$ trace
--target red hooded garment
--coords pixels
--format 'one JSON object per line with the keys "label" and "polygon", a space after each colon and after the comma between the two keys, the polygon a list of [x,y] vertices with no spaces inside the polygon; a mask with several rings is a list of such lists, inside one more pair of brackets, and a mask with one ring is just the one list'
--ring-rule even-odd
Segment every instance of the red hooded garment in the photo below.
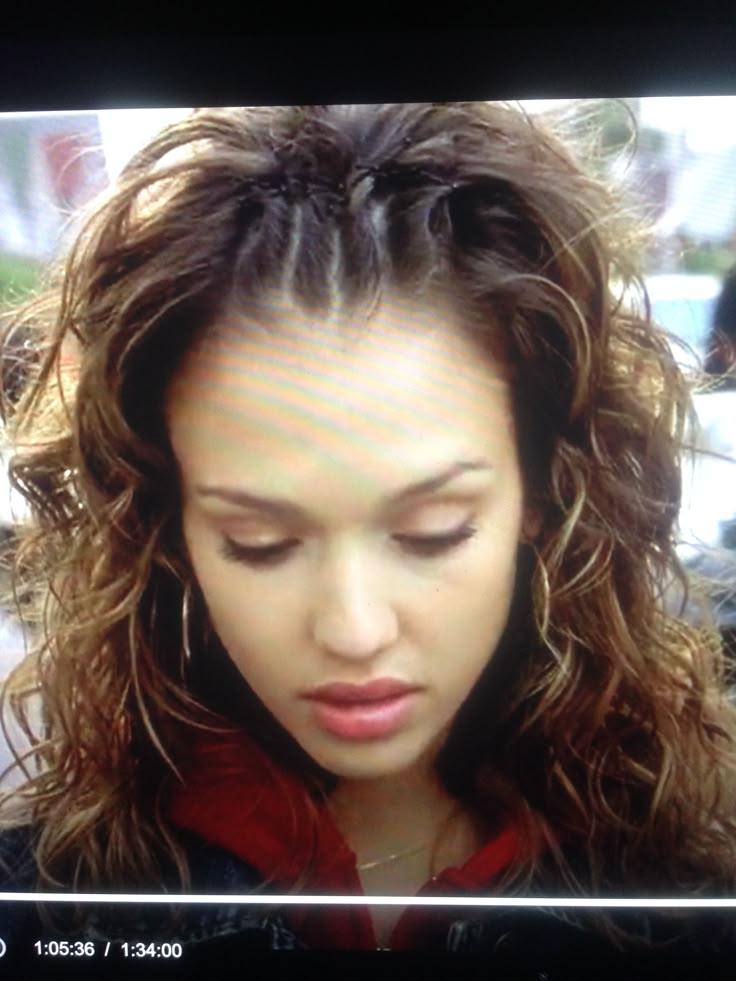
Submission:
{"label": "red hooded garment", "polygon": [[[182,785],[172,797],[170,813],[176,825],[228,851],[260,872],[272,892],[286,894],[309,869],[298,890],[307,895],[364,895],[353,852],[347,847],[327,808],[314,802],[298,778],[274,765],[246,735],[198,737]],[[284,916],[296,936],[311,949],[375,950],[377,944],[367,906],[286,906]],[[424,896],[487,895],[499,873],[515,860],[519,846],[518,833],[510,827],[490,841],[460,867],[449,867],[428,881],[418,894]],[[409,907],[397,922],[389,942],[392,949],[422,950],[430,933],[435,936],[439,926],[459,917],[452,907]]]}

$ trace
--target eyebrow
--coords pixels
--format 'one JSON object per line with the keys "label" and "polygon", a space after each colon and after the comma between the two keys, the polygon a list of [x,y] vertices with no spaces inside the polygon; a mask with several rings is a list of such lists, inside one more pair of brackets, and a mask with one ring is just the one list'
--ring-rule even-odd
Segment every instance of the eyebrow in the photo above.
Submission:
{"label": "eyebrow", "polygon": [[[282,498],[261,496],[242,490],[216,486],[198,485],[193,489],[198,496],[206,498],[215,498],[240,507],[260,510],[278,517],[305,516],[305,510],[291,501]],[[437,474],[412,483],[387,498],[385,503],[391,505],[401,504],[414,498],[432,494],[466,473],[493,470],[491,464],[484,460],[457,461]]]}

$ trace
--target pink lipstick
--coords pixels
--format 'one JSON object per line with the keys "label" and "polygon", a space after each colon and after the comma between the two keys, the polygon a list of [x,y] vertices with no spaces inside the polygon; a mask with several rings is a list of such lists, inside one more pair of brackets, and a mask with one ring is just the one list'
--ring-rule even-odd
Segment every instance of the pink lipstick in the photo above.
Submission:
{"label": "pink lipstick", "polygon": [[327,684],[311,691],[304,696],[313,703],[316,720],[323,730],[342,739],[359,741],[384,738],[400,730],[407,722],[414,711],[420,688],[394,679],[379,679],[363,685],[341,683]]}

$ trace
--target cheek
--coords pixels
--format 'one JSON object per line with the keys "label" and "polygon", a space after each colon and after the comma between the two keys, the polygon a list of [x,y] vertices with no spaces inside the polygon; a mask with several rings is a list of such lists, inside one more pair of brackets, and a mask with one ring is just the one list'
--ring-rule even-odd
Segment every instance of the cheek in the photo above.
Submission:
{"label": "cheek", "polygon": [[463,588],[457,591],[455,601],[455,618],[458,628],[466,637],[482,636],[485,642],[494,640],[504,628],[508,617],[516,575],[516,557],[514,552],[501,564],[486,559],[478,563],[476,568],[468,569]]}
{"label": "cheek", "polygon": [[267,652],[278,643],[284,619],[273,612],[278,608],[278,598],[266,577],[254,576],[244,569],[223,559],[219,552],[218,541],[194,525],[185,526],[185,538],[193,571],[203,595],[211,624],[231,658],[242,668],[244,658],[248,655],[263,650]]}
{"label": "cheek", "polygon": [[508,620],[516,578],[518,544],[514,541],[498,542],[493,536],[481,532],[477,540],[433,588],[430,595],[425,593],[417,597],[413,619],[426,645],[442,650],[443,656],[464,661],[470,671],[478,665],[483,666],[495,650]]}
{"label": "cheek", "polygon": [[293,623],[262,589],[245,588],[239,582],[238,569],[231,573],[226,569],[212,582],[200,582],[208,610],[210,623],[229,658],[245,681],[261,700],[271,707],[296,679],[295,661],[284,657],[284,651],[294,650],[296,644],[292,629]]}
{"label": "cheek", "polygon": [[486,533],[482,533],[452,582],[447,584],[446,596],[438,595],[436,611],[444,610],[452,622],[456,640],[464,649],[473,650],[476,658],[487,659],[494,651],[507,624],[515,588],[519,545],[516,536]]}
{"label": "cheek", "polygon": [[271,657],[273,649],[282,649],[286,636],[285,625],[292,619],[285,615],[284,605],[268,588],[253,586],[236,568],[231,572],[222,568],[212,577],[198,574],[198,579],[207,605],[211,623],[228,653],[241,666],[247,661],[261,656],[265,658]]}

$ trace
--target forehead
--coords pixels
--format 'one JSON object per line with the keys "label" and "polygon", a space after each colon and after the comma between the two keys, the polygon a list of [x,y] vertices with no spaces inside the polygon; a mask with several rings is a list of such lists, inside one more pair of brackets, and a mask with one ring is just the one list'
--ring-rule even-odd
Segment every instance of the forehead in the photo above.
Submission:
{"label": "forehead", "polygon": [[455,315],[441,303],[419,303],[391,297],[369,316],[319,318],[287,303],[275,302],[255,319],[238,313],[222,319],[187,356],[167,395],[167,415],[174,448],[185,477],[230,480],[273,477],[288,486],[311,474],[320,479],[348,472],[370,483],[399,480],[468,455],[509,452],[514,443],[509,389],[502,366],[482,351]]}

